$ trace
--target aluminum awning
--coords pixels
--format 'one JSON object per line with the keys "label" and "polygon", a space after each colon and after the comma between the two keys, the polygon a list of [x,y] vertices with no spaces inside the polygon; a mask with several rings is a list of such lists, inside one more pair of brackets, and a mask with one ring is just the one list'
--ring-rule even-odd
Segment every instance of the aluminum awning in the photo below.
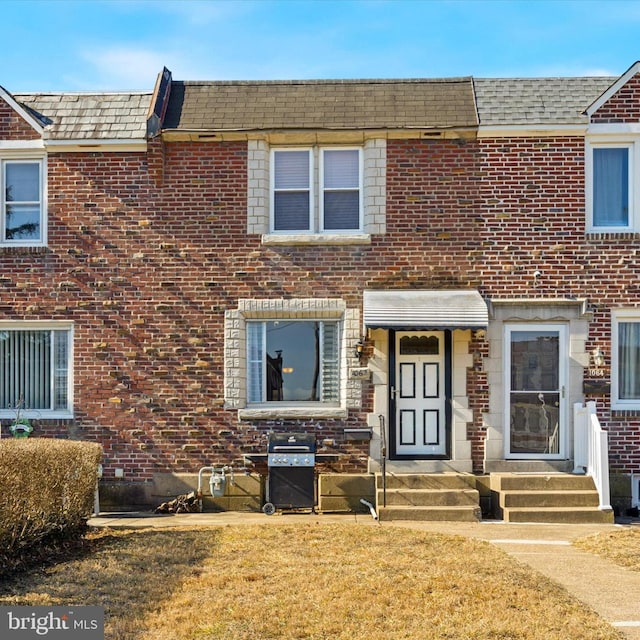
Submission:
{"label": "aluminum awning", "polygon": [[372,329],[379,328],[403,330],[434,329],[486,329],[488,325],[488,308],[482,296],[476,290],[365,290],[363,294],[363,313],[364,327]]}

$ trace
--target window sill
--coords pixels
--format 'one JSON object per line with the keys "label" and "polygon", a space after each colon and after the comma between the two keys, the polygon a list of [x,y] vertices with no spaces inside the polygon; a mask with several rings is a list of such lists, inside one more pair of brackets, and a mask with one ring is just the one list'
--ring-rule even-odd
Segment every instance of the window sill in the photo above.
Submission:
{"label": "window sill", "polygon": [[311,407],[261,406],[238,410],[238,419],[243,420],[278,419],[301,419],[305,418],[318,419],[346,419],[348,415],[347,410],[341,407],[325,407],[321,406]]}
{"label": "window sill", "polygon": [[356,233],[334,234],[325,233],[321,234],[266,234],[262,235],[262,245],[356,245],[371,244],[371,235],[363,233]]}
{"label": "window sill", "polygon": [[48,246],[40,244],[29,245],[7,244],[0,244],[0,250],[4,253],[27,254],[40,253],[44,254],[49,252]]}
{"label": "window sill", "polygon": [[640,417],[640,406],[629,406],[625,407],[617,406],[611,406],[611,417],[614,419],[636,418]]}
{"label": "window sill", "polygon": [[640,238],[640,231],[631,230],[619,231],[601,231],[592,229],[586,231],[587,238],[590,240],[636,240]]}

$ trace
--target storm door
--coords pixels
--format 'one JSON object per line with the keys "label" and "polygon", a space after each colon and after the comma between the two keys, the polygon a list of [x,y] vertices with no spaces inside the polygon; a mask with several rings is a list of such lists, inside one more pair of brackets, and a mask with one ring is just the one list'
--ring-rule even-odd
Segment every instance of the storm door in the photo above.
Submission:
{"label": "storm door", "polygon": [[561,325],[507,325],[505,335],[506,357],[505,361],[506,383],[505,434],[506,444],[506,456],[510,458],[562,458],[564,454],[565,432],[565,388],[566,362],[565,327]]}
{"label": "storm door", "polygon": [[392,406],[395,405],[392,439],[392,456],[400,458],[447,457],[447,413],[448,377],[445,332],[399,332],[395,333],[395,383],[392,389]]}

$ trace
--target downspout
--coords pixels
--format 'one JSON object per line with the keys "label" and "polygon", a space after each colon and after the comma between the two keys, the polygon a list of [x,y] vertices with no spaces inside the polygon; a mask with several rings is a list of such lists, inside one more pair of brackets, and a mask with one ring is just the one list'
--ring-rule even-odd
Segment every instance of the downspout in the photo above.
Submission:
{"label": "downspout", "polygon": [[360,502],[369,508],[371,514],[374,520],[378,520],[378,516],[374,507],[373,504],[366,500],[362,498],[361,500],[360,498]]}

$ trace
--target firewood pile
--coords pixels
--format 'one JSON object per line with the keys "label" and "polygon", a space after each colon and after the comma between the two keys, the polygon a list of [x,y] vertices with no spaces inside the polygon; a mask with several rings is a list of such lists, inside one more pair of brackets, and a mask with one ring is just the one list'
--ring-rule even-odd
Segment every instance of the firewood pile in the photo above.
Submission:
{"label": "firewood pile", "polygon": [[181,495],[170,501],[161,504],[155,508],[154,513],[195,513],[200,511],[200,507],[198,498],[195,492],[189,492],[191,493]]}

